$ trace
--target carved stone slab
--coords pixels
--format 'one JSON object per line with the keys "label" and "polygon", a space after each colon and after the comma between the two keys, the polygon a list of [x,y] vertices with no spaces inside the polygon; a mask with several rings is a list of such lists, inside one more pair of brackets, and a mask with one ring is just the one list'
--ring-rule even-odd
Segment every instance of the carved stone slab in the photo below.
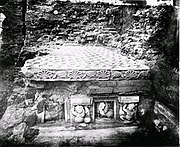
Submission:
{"label": "carved stone slab", "polygon": [[90,46],[62,46],[57,49],[52,50],[50,54],[43,56],[38,57],[26,61],[22,71],[25,75],[25,76],[31,80],[40,81],[78,81],[99,80],[125,79],[143,79],[148,77],[148,73],[149,69],[148,67],[139,63],[129,59],[110,50],[102,47]]}

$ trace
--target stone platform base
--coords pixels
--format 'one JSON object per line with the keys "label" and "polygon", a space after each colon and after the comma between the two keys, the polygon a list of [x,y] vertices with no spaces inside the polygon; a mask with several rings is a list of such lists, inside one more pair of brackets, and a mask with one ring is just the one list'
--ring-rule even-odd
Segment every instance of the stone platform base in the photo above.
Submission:
{"label": "stone platform base", "polygon": [[110,146],[117,146],[127,140],[129,136],[130,135],[136,131],[138,127],[136,126],[126,127],[122,127],[106,128],[102,129],[82,130],[74,130],[74,127],[71,127],[65,130],[65,128],[58,126],[60,127],[51,126],[53,127],[35,127],[39,129],[39,134],[35,140],[34,139],[33,143],[38,144],[44,144],[56,146],[67,145],[88,145],[93,146],[91,145]]}

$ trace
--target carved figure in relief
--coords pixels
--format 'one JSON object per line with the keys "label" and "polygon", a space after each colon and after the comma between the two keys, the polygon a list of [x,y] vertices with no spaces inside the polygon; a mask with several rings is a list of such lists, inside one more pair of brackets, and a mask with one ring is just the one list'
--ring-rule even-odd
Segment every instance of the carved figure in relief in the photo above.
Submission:
{"label": "carved figure in relief", "polygon": [[101,102],[99,105],[98,109],[100,116],[101,117],[105,117],[112,118],[113,116],[113,110],[109,108],[108,104],[105,102]]}
{"label": "carved figure in relief", "polygon": [[72,113],[75,117],[74,121],[77,123],[82,123],[83,122],[87,123],[91,122],[90,114],[90,110],[89,110],[88,106],[84,106],[84,107],[80,105],[75,105],[77,106],[73,106],[71,110]]}
{"label": "carved figure in relief", "polygon": [[120,105],[119,115],[121,120],[125,122],[123,123],[129,123],[133,122],[136,118],[135,119],[137,110],[137,104],[135,103],[130,103],[128,104],[127,103],[123,104],[121,107]]}
{"label": "carved figure in relief", "polygon": [[72,110],[71,110],[73,115],[75,116],[75,122],[80,123],[82,123],[84,120],[85,112],[83,107],[79,105],[75,106],[73,106]]}
{"label": "carved figure in relief", "polygon": [[84,122],[86,123],[90,123],[91,121],[90,112],[90,108],[88,106],[84,106],[85,110],[85,115]]}

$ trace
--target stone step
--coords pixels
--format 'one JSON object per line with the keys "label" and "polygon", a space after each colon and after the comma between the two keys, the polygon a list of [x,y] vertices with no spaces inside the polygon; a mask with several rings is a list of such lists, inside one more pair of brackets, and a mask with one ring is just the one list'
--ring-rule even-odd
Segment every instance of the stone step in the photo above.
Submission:
{"label": "stone step", "polygon": [[75,144],[78,145],[94,145],[99,144],[108,146],[113,145],[117,145],[128,139],[129,135],[130,135],[136,131],[137,131],[138,127],[136,126],[122,127],[106,128],[102,129],[82,130],[75,130],[74,127],[69,127],[71,128],[65,129],[65,128],[60,126],[55,127],[51,126],[53,127],[38,127],[39,131],[39,135],[37,137],[33,142],[35,143],[39,143],[53,144],[59,144],[68,143],[71,145]]}

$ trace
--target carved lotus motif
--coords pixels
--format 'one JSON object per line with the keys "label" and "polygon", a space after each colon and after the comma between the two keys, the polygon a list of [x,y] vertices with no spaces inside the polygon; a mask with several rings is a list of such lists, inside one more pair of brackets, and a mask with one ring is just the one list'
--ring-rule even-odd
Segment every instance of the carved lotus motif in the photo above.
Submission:
{"label": "carved lotus motif", "polygon": [[85,72],[76,70],[72,70],[74,71],[69,71],[67,77],[70,79],[84,79],[86,75]]}
{"label": "carved lotus motif", "polygon": [[44,70],[40,70],[42,71],[36,72],[34,74],[35,78],[38,79],[55,79],[57,76],[55,72],[54,71]]}
{"label": "carved lotus motif", "polygon": [[101,70],[96,72],[98,73],[96,74],[97,78],[101,79],[105,79],[110,78],[110,73],[111,75],[110,71],[106,70]]}
{"label": "carved lotus motif", "polygon": [[123,71],[121,72],[121,76],[119,76],[123,79],[138,79],[140,71],[128,70],[127,71]]}
{"label": "carved lotus motif", "polygon": [[130,79],[138,77],[139,74],[140,73],[133,70],[128,70],[125,75],[127,79]]}

